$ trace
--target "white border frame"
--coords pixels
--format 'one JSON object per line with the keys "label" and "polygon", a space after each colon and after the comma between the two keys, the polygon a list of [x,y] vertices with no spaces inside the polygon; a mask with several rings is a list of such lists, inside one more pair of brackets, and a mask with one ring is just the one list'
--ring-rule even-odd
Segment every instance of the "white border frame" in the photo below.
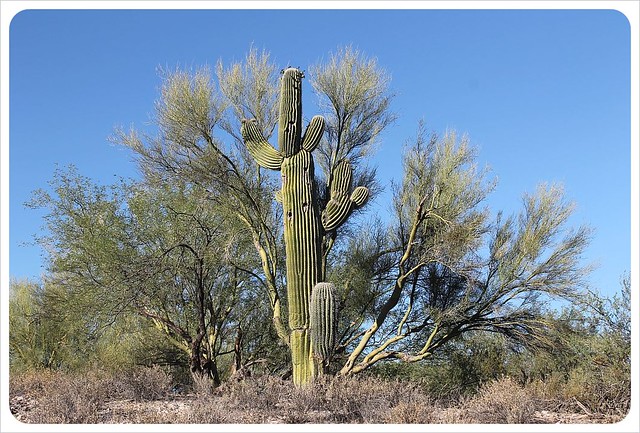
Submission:
{"label": "white border frame", "polygon": [[[9,50],[10,23],[19,12],[29,9],[266,9],[529,9],[535,10],[574,9],[616,10],[626,16],[630,25],[631,51],[631,274],[632,334],[632,395],[631,410],[625,419],[615,424],[523,424],[516,427],[521,432],[551,432],[564,431],[589,432],[640,432],[639,385],[638,310],[633,308],[640,306],[639,267],[639,218],[640,180],[638,163],[640,156],[639,119],[639,82],[640,72],[638,60],[640,51],[639,25],[640,21],[640,3],[636,0],[608,1],[436,1],[286,1],[153,1],[38,1],[2,0],[0,4],[0,240],[0,340],[2,344],[0,355],[0,410],[2,414],[0,428],[2,432],[64,432],[109,431],[134,432],[141,431],[158,432],[191,431],[195,432],[226,431],[249,432],[253,431],[296,432],[302,429],[309,432],[338,431],[339,425],[328,424],[282,425],[245,424],[213,425],[184,424],[180,425],[114,424],[26,424],[18,422],[9,412],[8,373],[8,343],[9,231]],[[514,425],[475,425],[465,424],[437,425],[398,425],[374,424],[356,425],[348,424],[341,427],[354,432],[387,431],[419,432],[428,431],[456,432],[460,431],[509,432],[514,431]]]}

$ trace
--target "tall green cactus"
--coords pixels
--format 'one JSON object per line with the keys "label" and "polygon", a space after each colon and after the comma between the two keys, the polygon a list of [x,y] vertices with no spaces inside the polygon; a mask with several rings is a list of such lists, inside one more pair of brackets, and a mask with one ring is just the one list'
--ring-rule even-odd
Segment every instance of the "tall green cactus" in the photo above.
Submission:
{"label": "tall green cactus", "polygon": [[302,72],[294,68],[288,68],[283,73],[281,80],[280,109],[278,136],[278,150],[271,146],[263,136],[255,121],[243,120],[241,131],[245,145],[258,164],[265,168],[281,171],[282,188],[277,195],[283,206],[287,293],[290,335],[290,345],[293,368],[293,380],[296,385],[306,385],[319,373],[314,365],[310,336],[310,320],[309,305],[313,287],[324,278],[322,266],[322,241],[326,231],[337,229],[355,208],[365,203],[369,191],[363,187],[356,188],[350,196],[352,169],[348,161],[341,161],[333,172],[330,199],[325,209],[321,211],[315,179],[312,152],[321,140],[324,130],[324,118],[320,116],[313,117],[302,136]]}

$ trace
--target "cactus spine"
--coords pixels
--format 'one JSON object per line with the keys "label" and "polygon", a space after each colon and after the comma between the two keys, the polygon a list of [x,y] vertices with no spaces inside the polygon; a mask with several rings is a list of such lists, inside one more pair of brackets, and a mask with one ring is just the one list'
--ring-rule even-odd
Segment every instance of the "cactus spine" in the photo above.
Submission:
{"label": "cactus spine", "polygon": [[354,208],[362,205],[367,200],[368,190],[363,187],[356,188],[350,196],[352,169],[347,161],[341,161],[334,172],[331,190],[331,199],[321,215],[315,179],[312,152],[321,140],[324,130],[324,117],[318,116],[313,117],[302,136],[302,72],[294,68],[284,70],[281,80],[280,111],[278,130],[278,150],[271,146],[261,133],[255,121],[243,120],[241,131],[246,147],[259,165],[265,168],[281,171],[282,188],[277,195],[277,200],[282,203],[284,214],[284,235],[286,259],[286,273],[290,336],[290,345],[293,368],[293,380],[296,385],[308,384],[319,372],[314,364],[310,332],[310,300],[313,287],[324,278],[322,274],[322,242],[325,231],[334,230],[342,224]]}

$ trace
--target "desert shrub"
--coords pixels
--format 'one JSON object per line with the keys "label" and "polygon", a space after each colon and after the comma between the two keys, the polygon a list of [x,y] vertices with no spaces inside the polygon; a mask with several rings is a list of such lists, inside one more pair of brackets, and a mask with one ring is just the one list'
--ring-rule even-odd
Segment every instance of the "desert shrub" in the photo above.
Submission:
{"label": "desert shrub", "polygon": [[328,409],[333,412],[337,422],[392,423],[427,423],[433,421],[434,400],[429,396],[425,394],[419,383],[398,379],[382,379],[372,376],[356,377],[349,378],[337,378],[331,381],[326,394],[328,403]]}
{"label": "desert shrub", "polygon": [[230,382],[224,385],[215,393],[204,396],[198,404],[190,407],[180,422],[199,423],[297,423],[420,423],[437,422],[433,401],[416,386],[400,381],[387,381],[372,377],[340,378],[322,378],[307,388],[297,388],[290,382],[267,376],[257,376],[241,382]]}
{"label": "desert shrub", "polygon": [[107,402],[116,399],[123,399],[139,401],[166,397],[171,390],[171,378],[164,370],[158,367],[146,368],[140,367],[116,373],[97,370],[91,370],[81,374],[60,372],[41,371],[10,375],[10,396],[22,396],[35,398],[37,403],[29,415],[29,421],[35,423],[98,423],[103,421],[101,410]]}
{"label": "desert shrub", "polygon": [[38,398],[38,403],[30,415],[30,422],[37,423],[96,423],[101,422],[99,410],[107,400],[110,392],[109,385],[110,378],[99,372],[91,372],[81,375],[72,375],[60,372],[51,375]]}
{"label": "desert shrub", "polygon": [[47,389],[51,386],[51,384],[55,379],[56,373],[50,370],[35,370],[37,371],[15,372],[11,372],[9,376],[9,391],[11,396],[30,396],[42,394]]}
{"label": "desert shrub", "polygon": [[630,409],[631,393],[630,373],[624,371],[624,367],[593,365],[593,367],[585,367],[573,370],[563,390],[563,398],[568,399],[574,399],[594,413],[626,415]]}
{"label": "desert shrub", "polygon": [[254,424],[289,423],[296,424],[368,423],[377,424],[529,423],[540,421],[536,409],[584,414],[569,395],[574,390],[566,388],[567,380],[559,374],[555,380],[545,382],[538,380],[524,386],[507,377],[483,384],[474,396],[461,396],[456,402],[438,400],[424,391],[419,384],[403,380],[384,380],[373,376],[322,378],[306,388],[296,388],[291,382],[267,375],[249,377],[242,381],[230,381],[215,389],[180,395],[172,394],[170,377],[164,369],[154,367],[120,372],[92,371],[82,375],[59,372],[39,372],[10,376],[12,409],[20,411],[22,420],[32,423],[115,423]]}
{"label": "desert shrub", "polygon": [[206,375],[192,374],[189,381],[189,389],[195,394],[199,397],[207,397],[212,395],[215,391],[215,387],[213,381]]}
{"label": "desert shrub", "polygon": [[536,399],[534,395],[510,378],[504,378],[488,383],[482,386],[477,394],[466,401],[464,405],[464,411],[469,423],[506,423],[510,424],[531,422],[532,417],[536,409]]}
{"label": "desert shrub", "polygon": [[504,336],[480,332],[474,333],[470,332],[450,344],[433,357],[419,363],[392,362],[377,366],[372,369],[372,374],[378,377],[389,380],[401,379],[419,385],[425,393],[443,402],[454,402],[465,396],[470,396],[476,393],[482,384],[498,379],[506,374],[511,352],[508,341]]}
{"label": "desert shrub", "polygon": [[173,381],[171,376],[167,370],[159,366],[153,366],[151,367],[137,367],[114,374],[111,387],[115,392],[118,387],[122,388],[115,394],[123,398],[129,398],[137,401],[158,399],[166,397],[171,391],[173,387]]}
{"label": "desert shrub", "polygon": [[227,386],[221,390],[223,398],[235,407],[239,409],[246,409],[275,407],[282,401],[288,400],[295,389],[291,382],[284,381],[274,377],[265,375],[238,382],[229,382]]}
{"label": "desert shrub", "polygon": [[439,415],[444,408],[439,405],[431,398],[423,394],[415,394],[410,398],[399,402],[384,413],[384,419],[374,421],[395,424],[412,424],[417,423],[421,424],[430,423],[439,423],[444,421]]}

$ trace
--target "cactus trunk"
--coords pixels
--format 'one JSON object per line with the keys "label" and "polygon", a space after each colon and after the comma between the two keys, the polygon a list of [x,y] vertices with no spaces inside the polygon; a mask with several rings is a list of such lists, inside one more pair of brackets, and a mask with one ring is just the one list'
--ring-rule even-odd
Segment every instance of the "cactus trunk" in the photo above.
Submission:
{"label": "cactus trunk", "polygon": [[282,200],[284,215],[284,236],[286,256],[286,273],[291,349],[294,384],[307,384],[316,374],[313,367],[309,331],[309,302],[312,289],[320,278],[321,266],[321,233],[320,220],[314,192],[313,161],[310,152],[303,149],[289,158],[285,158],[282,165]]}

